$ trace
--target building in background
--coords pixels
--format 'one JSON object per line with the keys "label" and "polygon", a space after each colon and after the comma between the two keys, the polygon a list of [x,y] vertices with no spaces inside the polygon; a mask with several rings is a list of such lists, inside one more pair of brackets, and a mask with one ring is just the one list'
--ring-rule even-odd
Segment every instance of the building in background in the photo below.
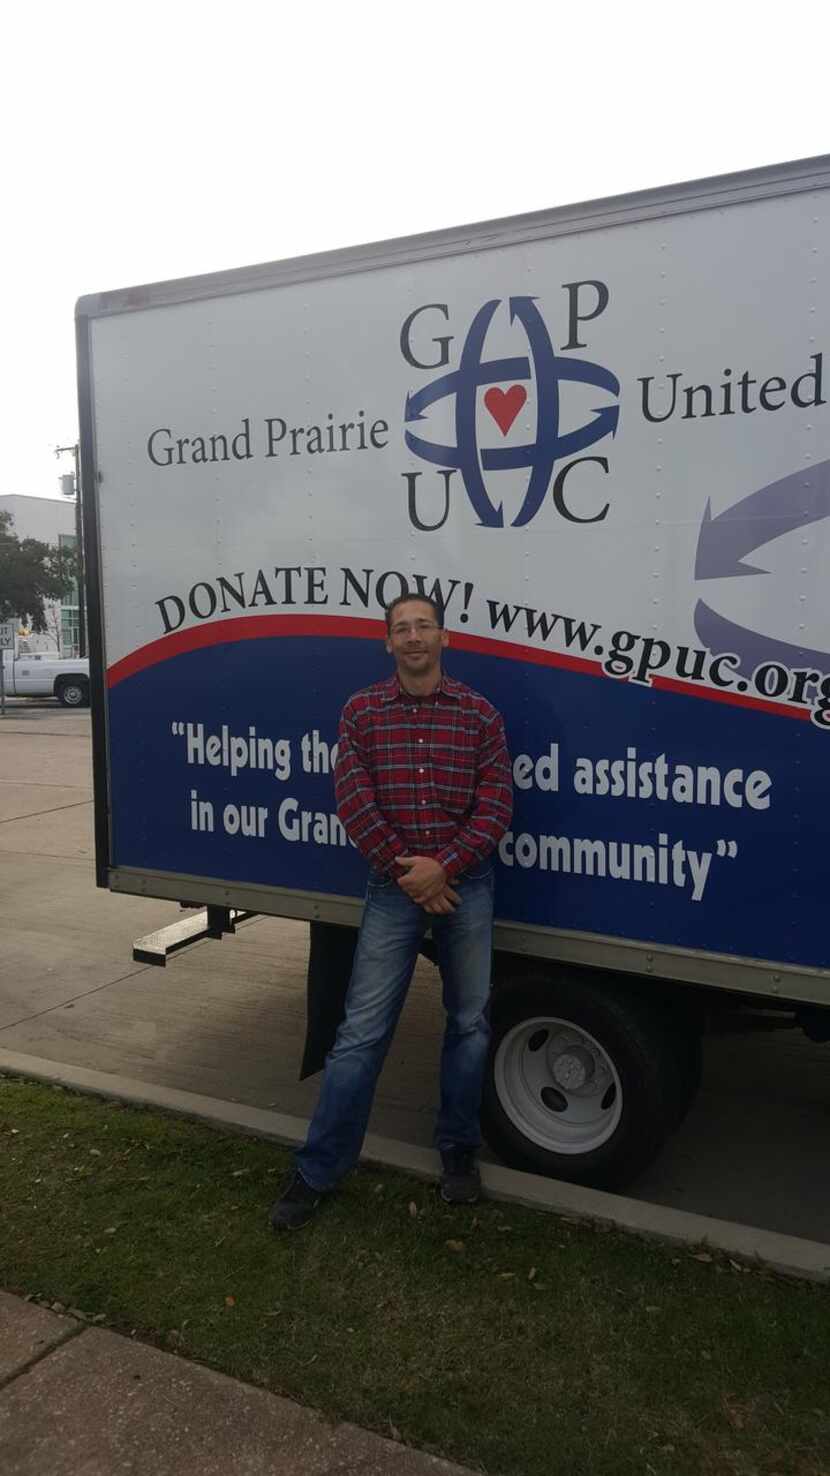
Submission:
{"label": "building in background", "polygon": [[[11,532],[20,539],[33,538],[73,553],[76,543],[75,501],[62,498],[44,498],[20,494],[0,495],[0,511],[10,512],[14,520]],[[47,601],[45,606],[48,630],[45,634],[32,634],[25,637],[25,649],[32,651],[57,651],[66,658],[79,655],[79,613],[77,585],[73,582],[72,592],[61,602]]]}

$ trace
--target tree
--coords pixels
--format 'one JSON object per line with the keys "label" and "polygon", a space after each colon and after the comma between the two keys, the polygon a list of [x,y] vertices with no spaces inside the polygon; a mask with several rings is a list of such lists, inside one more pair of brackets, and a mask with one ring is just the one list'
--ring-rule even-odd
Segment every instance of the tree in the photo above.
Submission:
{"label": "tree", "polygon": [[56,650],[60,653],[62,629],[62,613],[60,607],[52,603],[46,611],[46,618],[47,634],[55,643]]}
{"label": "tree", "polygon": [[48,630],[46,602],[60,600],[71,592],[76,574],[76,556],[53,545],[30,538],[20,540],[13,531],[13,515],[6,511],[0,511],[0,620],[25,618],[35,632],[44,633]]}

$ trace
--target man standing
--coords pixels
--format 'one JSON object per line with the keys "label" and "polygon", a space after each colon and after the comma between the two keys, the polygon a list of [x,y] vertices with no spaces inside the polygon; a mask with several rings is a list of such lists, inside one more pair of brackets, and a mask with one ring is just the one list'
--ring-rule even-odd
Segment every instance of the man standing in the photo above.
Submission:
{"label": "man standing", "polygon": [[355,1166],[360,1154],[377,1081],[409,987],[424,932],[431,923],[442,981],[446,1023],[441,1062],[441,1096],[435,1138],[442,1160],[441,1194],[448,1203],[473,1203],[481,1185],[475,1156],[480,1142],[479,1113],[489,1039],[486,1011],[491,979],[493,892],[492,854],[510,822],[512,803],[511,773],[501,716],[483,697],[441,671],[441,653],[448,644],[441,607],[429,598],[403,596],[388,606],[386,651],[395,659],[396,674],[350,698],[341,715],[335,776],[338,816],[370,867],[366,901],[343,1020],[325,1066],[320,1097],[290,1183],[270,1212],[273,1229],[296,1229],[308,1222],[320,1201]]}

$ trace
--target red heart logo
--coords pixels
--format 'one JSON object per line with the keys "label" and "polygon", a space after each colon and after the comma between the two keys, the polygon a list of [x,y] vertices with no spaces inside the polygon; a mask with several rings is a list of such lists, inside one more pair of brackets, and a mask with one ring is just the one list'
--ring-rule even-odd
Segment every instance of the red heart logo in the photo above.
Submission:
{"label": "red heart logo", "polygon": [[507,392],[497,387],[489,388],[484,397],[485,406],[499,427],[503,435],[506,435],[527,399],[527,391],[520,385],[513,385]]}

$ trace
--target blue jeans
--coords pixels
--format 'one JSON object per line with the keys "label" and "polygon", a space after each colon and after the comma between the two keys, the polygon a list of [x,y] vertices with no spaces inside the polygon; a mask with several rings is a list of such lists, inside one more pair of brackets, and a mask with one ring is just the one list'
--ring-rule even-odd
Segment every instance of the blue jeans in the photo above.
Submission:
{"label": "blue jeans", "polygon": [[446,1023],[441,1060],[440,1103],[435,1135],[436,1148],[477,1148],[480,1142],[480,1105],[490,1032],[486,1013],[491,981],[493,894],[493,869],[482,869],[452,884],[462,898],[453,914],[431,916],[409,899],[393,879],[370,879],[346,1005],[346,1013],[326,1062],[319,1100],[304,1144],[295,1157],[304,1181],[322,1193],[329,1190],[355,1166],[360,1154],[378,1078],[404,1002],[427,924],[431,923],[442,982]]}

